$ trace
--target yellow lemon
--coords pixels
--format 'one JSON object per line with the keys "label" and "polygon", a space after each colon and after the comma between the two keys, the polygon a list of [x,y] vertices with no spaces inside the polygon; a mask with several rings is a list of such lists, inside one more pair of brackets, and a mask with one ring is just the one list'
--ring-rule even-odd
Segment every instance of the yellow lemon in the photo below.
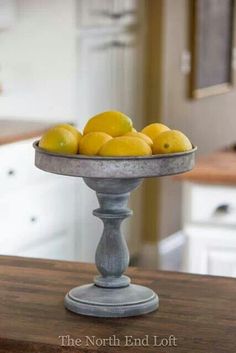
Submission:
{"label": "yellow lemon", "polygon": [[135,131],[137,132],[135,132],[131,131],[133,132],[129,132],[124,135],[124,136],[128,136],[140,138],[146,142],[149,146],[152,146],[153,142],[148,136],[140,132]]}
{"label": "yellow lemon", "polygon": [[153,123],[148,125],[141,130],[142,133],[148,136],[154,141],[155,138],[161,133],[165,131],[170,130],[168,127],[163,124],[159,123]]}
{"label": "yellow lemon", "polygon": [[153,148],[153,154],[157,154],[174,153],[187,151],[192,149],[192,145],[188,137],[181,132],[177,130],[170,130],[162,133],[155,139],[153,145],[152,150]]}
{"label": "yellow lemon", "polygon": [[132,121],[129,117],[122,113],[117,111],[108,111],[99,114],[91,118],[87,123],[84,129],[84,135],[90,132],[104,132],[108,134],[113,137],[115,137],[123,135],[128,132],[132,130]]}
{"label": "yellow lemon", "polygon": [[137,132],[137,130],[133,127],[132,126],[131,132]]}
{"label": "yellow lemon", "polygon": [[109,135],[105,133],[101,132],[92,132],[83,136],[80,141],[79,148],[79,152],[80,154],[89,155],[97,155],[101,147],[108,141],[112,139],[113,138]]}
{"label": "yellow lemon", "polygon": [[63,128],[55,127],[54,127],[45,132],[39,142],[39,147],[40,147],[48,151],[53,152],[64,154],[76,154],[78,150],[78,143],[74,135],[69,131]]}
{"label": "yellow lemon", "polygon": [[122,137],[117,137],[105,143],[101,148],[99,152],[100,157],[101,156],[136,156],[151,155],[152,153],[150,146],[143,140],[139,138],[135,137],[125,136],[120,136]]}
{"label": "yellow lemon", "polygon": [[79,132],[75,126],[68,124],[59,124],[54,127],[58,128],[57,127],[66,129],[67,130],[71,132],[76,138],[79,144],[80,139],[82,138],[82,134]]}

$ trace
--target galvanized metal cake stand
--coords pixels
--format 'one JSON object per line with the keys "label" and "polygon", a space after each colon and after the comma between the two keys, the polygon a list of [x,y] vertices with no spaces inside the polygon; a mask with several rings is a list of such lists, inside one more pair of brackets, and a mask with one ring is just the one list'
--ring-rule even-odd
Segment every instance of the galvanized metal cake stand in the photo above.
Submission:
{"label": "galvanized metal cake stand", "polygon": [[132,211],[127,206],[128,199],[131,191],[138,187],[142,182],[143,178],[152,177],[157,177],[181,173],[191,170],[194,165],[195,148],[188,152],[165,155],[156,155],[148,157],[91,157],[79,155],[63,155],[47,152],[37,146],[39,142],[35,142],[35,165],[40,169],[52,173],[69,176],[82,177],[87,185],[96,192],[100,207],[92,212],[104,222],[104,230],[96,251],[95,262],[100,275],[96,276],[93,283],[71,289],[65,298],[65,307],[78,314],[100,317],[124,317],[145,314],[156,310],[159,305],[158,295],[146,287],[130,283],[130,278],[123,274],[129,265],[129,253],[125,239],[121,232],[120,227],[123,220],[131,215]]}

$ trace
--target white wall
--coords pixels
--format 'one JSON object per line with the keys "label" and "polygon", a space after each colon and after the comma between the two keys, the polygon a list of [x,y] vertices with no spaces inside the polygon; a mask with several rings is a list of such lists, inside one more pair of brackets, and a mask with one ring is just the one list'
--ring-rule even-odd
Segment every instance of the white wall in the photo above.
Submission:
{"label": "white wall", "polygon": [[4,118],[7,117],[29,118],[44,120],[50,119],[61,120],[73,120],[75,117],[75,84],[76,62],[75,15],[74,0],[16,0],[16,18],[14,26],[4,31],[0,31],[0,81],[3,91],[0,97],[0,117]]}

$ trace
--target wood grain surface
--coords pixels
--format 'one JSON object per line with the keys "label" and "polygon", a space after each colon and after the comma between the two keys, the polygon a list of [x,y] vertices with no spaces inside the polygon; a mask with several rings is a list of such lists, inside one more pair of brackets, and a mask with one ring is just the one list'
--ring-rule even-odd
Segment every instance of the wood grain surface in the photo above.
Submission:
{"label": "wood grain surface", "polygon": [[40,122],[27,121],[21,120],[14,120],[8,119],[10,120],[0,120],[0,145],[11,143],[27,139],[33,138],[39,136],[51,126],[53,125],[52,123]]}
{"label": "wood grain surface", "polygon": [[201,183],[211,184],[215,184],[236,185],[236,151],[218,151],[207,156],[199,158],[194,169],[191,171],[181,175],[173,177],[177,180],[180,180]]}
{"label": "wood grain surface", "polygon": [[[118,319],[106,319],[87,317],[76,315],[66,310],[63,305],[63,299],[66,292],[72,287],[90,282],[96,272],[94,265],[78,263],[10,257],[0,257],[0,353],[7,352],[15,353],[82,352],[122,352],[137,353],[142,352],[153,353],[157,352],[164,353],[235,353],[236,313],[235,303],[236,293],[236,279],[219,277],[193,275],[167,272],[147,271],[131,267],[128,272],[132,277],[132,282],[149,286],[159,294],[160,300],[160,310],[144,316]],[[120,341],[120,346],[94,346],[86,341],[86,336],[93,337],[97,339],[112,337],[114,334]],[[148,346],[124,346],[127,335],[140,339],[148,337]],[[79,347],[69,346],[61,346],[62,340],[59,336],[70,335],[70,338],[80,338],[82,343]],[[158,336],[157,345],[164,339],[163,343],[167,342],[172,334],[176,339],[175,346],[153,346],[153,336]]]}

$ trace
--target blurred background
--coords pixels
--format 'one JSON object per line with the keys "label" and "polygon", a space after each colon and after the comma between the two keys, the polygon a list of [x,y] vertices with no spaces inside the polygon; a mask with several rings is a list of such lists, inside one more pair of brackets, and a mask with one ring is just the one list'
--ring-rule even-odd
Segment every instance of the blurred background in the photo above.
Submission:
{"label": "blurred background", "polygon": [[132,118],[134,126],[137,130],[152,122],[162,122],[173,129],[182,130],[198,148],[197,164],[195,170],[180,177],[169,177],[146,180],[141,188],[133,193],[130,203],[135,215],[125,223],[123,228],[130,250],[131,264],[150,268],[229,276],[236,276],[236,156],[234,147],[236,131],[236,92],[234,81],[236,64],[235,33],[235,9],[233,0],[0,0],[0,249],[1,254],[94,262],[95,250],[102,231],[100,220],[92,216],[92,210],[97,207],[96,197],[80,179],[51,175],[35,169],[32,144],[48,127],[60,122],[74,123],[81,131],[89,117],[106,110],[120,110]]}

